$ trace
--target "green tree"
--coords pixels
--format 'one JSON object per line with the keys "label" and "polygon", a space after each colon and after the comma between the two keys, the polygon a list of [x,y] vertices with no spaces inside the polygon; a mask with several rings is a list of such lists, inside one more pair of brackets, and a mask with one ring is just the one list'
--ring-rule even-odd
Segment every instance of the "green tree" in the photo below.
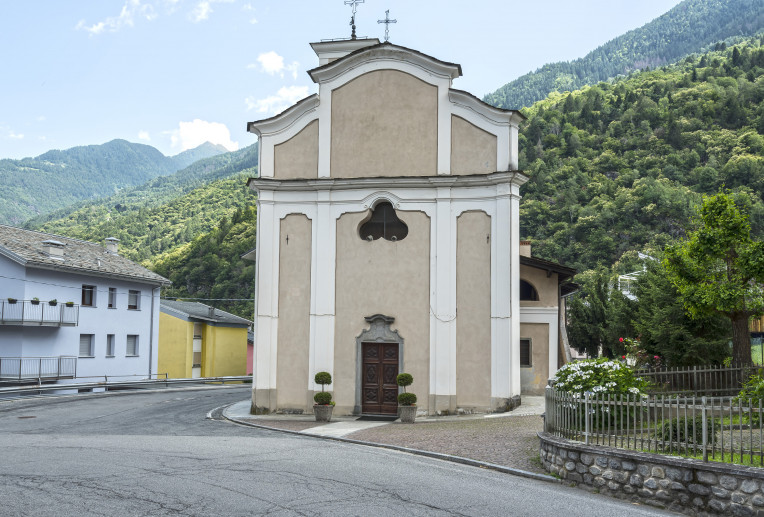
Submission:
{"label": "green tree", "polygon": [[648,260],[644,263],[646,269],[639,275],[633,292],[637,299],[636,309],[632,315],[634,328],[640,340],[640,344],[649,355],[659,355],[667,366],[687,366],[703,364],[719,364],[730,354],[727,345],[730,333],[729,320],[715,313],[692,318],[686,313],[682,296],[671,282],[668,273],[661,262]]}
{"label": "green tree", "polygon": [[[718,313],[730,319],[732,325],[733,359],[740,364],[752,363],[748,324],[750,317],[764,313],[764,242],[752,239],[748,213],[740,208],[730,193],[721,192],[713,196],[705,196],[697,218],[698,228],[689,234],[685,241],[667,248],[664,263],[672,282],[683,297],[686,310],[695,318],[713,313]],[[740,204],[744,203],[744,198],[740,197]]]}

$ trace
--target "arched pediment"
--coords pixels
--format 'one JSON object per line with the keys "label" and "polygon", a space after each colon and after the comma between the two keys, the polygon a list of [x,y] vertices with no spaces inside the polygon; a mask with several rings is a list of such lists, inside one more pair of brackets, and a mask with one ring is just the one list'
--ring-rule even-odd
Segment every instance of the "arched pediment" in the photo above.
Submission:
{"label": "arched pediment", "polygon": [[[336,60],[308,71],[314,82],[319,83],[329,82],[363,65],[378,64],[385,62],[395,63],[396,67],[411,68],[413,75],[422,76],[421,71],[442,78],[446,78],[450,81],[462,75],[460,65],[439,60],[417,51],[386,42],[376,45],[365,47]],[[377,68],[388,68],[384,65]]]}

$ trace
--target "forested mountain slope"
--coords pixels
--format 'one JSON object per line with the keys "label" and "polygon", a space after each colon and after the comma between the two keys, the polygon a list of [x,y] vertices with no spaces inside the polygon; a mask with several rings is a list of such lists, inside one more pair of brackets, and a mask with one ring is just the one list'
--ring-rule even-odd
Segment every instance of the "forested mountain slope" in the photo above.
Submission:
{"label": "forested mountain slope", "polygon": [[249,319],[253,316],[255,265],[253,261],[241,259],[241,255],[255,247],[256,215],[253,195],[250,193],[244,207],[236,209],[229,217],[222,217],[215,229],[198,237],[190,243],[173,251],[156,257],[151,266],[153,270],[171,280],[174,285],[163,290],[162,296],[173,297],[210,299],[206,303]]}
{"label": "forested mountain slope", "polygon": [[564,95],[556,93],[523,112],[528,116],[520,131],[520,165],[531,178],[521,191],[521,234],[534,242],[534,255],[564,263],[583,271],[599,265],[612,266],[627,250],[640,250],[649,245],[660,248],[684,235],[702,193],[715,193],[722,187],[750,193],[753,205],[752,227],[760,236],[764,231],[764,104],[764,50],[759,36],[739,45],[700,56],[689,57],[676,65],[637,74],[612,84],[603,83]]}
{"label": "forested mountain slope", "polygon": [[547,64],[535,71],[518,78],[484,97],[485,102],[507,109],[518,109],[529,106],[553,92],[571,91],[638,70],[657,67],[672,63],[692,53],[700,52],[708,46],[735,36],[751,36],[764,29],[764,2],[760,0],[685,0],[666,13],[640,28],[628,32],[602,45],[582,58],[572,61]]}
{"label": "forested mountain slope", "polygon": [[56,219],[32,221],[29,226],[39,230],[97,242],[111,236],[120,239],[121,254],[133,260],[150,262],[153,257],[173,249],[216,227],[220,220],[237,209],[254,203],[254,197],[245,187],[246,178],[256,175],[257,146],[253,145],[238,151],[196,162],[191,166],[172,175],[159,178],[101,201],[87,204]]}
{"label": "forested mountain slope", "polygon": [[37,157],[18,160],[0,159],[0,183],[3,187],[0,191],[0,223],[18,225],[35,216],[52,212],[82,200],[94,199],[110,195],[123,188],[143,183],[153,178],[170,174],[187,165],[188,161],[221,153],[220,149],[207,143],[194,150],[172,157],[164,156],[159,150],[147,145],[131,143],[124,140],[114,140],[105,144],[77,147],[66,150],[52,150]]}

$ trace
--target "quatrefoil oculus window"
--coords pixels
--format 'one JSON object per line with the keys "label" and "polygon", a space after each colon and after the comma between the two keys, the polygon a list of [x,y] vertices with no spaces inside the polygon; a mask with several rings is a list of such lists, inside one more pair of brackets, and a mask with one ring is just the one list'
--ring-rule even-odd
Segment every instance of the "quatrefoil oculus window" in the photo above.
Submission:
{"label": "quatrefoil oculus window", "polygon": [[397,216],[396,212],[391,203],[387,202],[380,202],[373,210],[369,219],[359,227],[359,238],[366,240],[376,240],[380,238],[391,241],[403,240],[408,235],[408,226]]}

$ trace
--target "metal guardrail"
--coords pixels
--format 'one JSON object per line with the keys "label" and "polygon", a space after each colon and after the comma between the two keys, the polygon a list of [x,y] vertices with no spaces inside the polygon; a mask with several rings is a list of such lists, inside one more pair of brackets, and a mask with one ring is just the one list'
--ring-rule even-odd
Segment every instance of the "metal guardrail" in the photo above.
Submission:
{"label": "metal guardrail", "polygon": [[[176,385],[206,384],[246,383],[252,381],[252,376],[231,376],[196,378],[172,379],[167,378],[132,380],[116,380],[109,381],[109,376],[104,376],[104,382],[48,384],[37,384],[14,387],[0,388],[0,398],[5,395],[38,394],[60,391],[103,389],[105,391],[116,389],[142,389],[168,387]],[[112,376],[112,380],[116,377],[130,377],[128,376]]]}
{"label": "metal guardrail", "polygon": [[79,318],[79,305],[52,301],[26,300],[0,300],[0,324],[5,325],[38,326],[77,326]]}

